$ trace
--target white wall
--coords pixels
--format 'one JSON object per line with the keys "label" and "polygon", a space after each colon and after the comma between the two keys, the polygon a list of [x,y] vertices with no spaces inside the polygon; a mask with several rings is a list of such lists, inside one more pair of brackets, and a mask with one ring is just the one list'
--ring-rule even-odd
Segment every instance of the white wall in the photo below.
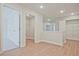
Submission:
{"label": "white wall", "polygon": [[65,20],[60,20],[59,23],[59,31],[64,33],[65,31]]}
{"label": "white wall", "polygon": [[1,3],[0,5],[0,51],[1,49]]}
{"label": "white wall", "polygon": [[20,43],[21,41],[20,46],[22,47],[26,47],[26,26],[25,23],[26,25],[26,20],[25,15],[26,17],[25,13],[26,12],[22,9],[20,22]]}
{"label": "white wall", "polygon": [[64,40],[63,33],[61,32],[43,32],[41,36],[42,37],[41,41],[43,41],[54,44],[61,45],[62,47],[63,43],[63,38]]}
{"label": "white wall", "polygon": [[[64,25],[63,26],[64,23],[63,22],[65,21],[60,21],[59,24],[59,28],[60,26],[59,31],[60,32],[45,32],[43,29],[43,16],[39,16],[38,19],[37,19],[35,24],[37,25],[35,25],[36,31],[35,29],[36,35],[36,40],[37,38],[36,42],[46,42],[55,44],[63,46],[61,45],[63,45],[64,37],[63,33],[64,29],[61,29],[65,27],[63,27]],[[63,24],[61,24],[62,22]]]}
{"label": "white wall", "polygon": [[43,29],[43,25],[42,22],[43,16],[39,15],[37,15],[35,19],[35,41],[36,43],[40,41],[41,41],[42,37],[41,37],[43,32],[42,29]]}

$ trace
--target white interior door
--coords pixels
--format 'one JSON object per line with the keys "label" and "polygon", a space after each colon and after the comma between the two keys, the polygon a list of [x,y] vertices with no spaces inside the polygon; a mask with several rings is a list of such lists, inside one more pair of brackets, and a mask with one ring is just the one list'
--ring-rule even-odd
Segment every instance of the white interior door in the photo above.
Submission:
{"label": "white interior door", "polygon": [[3,50],[8,50],[16,48],[20,47],[19,46],[19,12],[11,8],[5,6],[4,8],[3,6],[3,12],[4,20],[3,24],[4,22],[4,33],[3,46]]}

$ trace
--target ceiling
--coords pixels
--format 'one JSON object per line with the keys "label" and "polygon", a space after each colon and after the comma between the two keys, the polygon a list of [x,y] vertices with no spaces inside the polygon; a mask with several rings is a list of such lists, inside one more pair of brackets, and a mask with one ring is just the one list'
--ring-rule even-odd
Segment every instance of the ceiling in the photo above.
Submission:
{"label": "ceiling", "polygon": [[[75,15],[79,14],[79,3],[41,3],[43,4],[39,3],[25,3],[21,4],[21,5],[26,7],[34,11],[43,15],[51,18],[59,17],[68,16],[72,16],[70,15],[73,11],[74,15]],[[40,5],[43,5],[44,8],[40,8]],[[61,10],[65,11],[62,13],[60,13],[60,9]]]}

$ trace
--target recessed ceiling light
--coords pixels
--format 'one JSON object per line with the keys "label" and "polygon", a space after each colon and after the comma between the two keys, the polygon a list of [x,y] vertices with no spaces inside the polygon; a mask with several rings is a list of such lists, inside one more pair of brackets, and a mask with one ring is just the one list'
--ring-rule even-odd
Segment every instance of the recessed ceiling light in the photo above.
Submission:
{"label": "recessed ceiling light", "polygon": [[64,13],[64,10],[60,10],[60,13]]}
{"label": "recessed ceiling light", "polygon": [[72,15],[74,15],[73,11],[71,14]]}
{"label": "recessed ceiling light", "polygon": [[48,19],[48,21],[51,21],[51,19]]}
{"label": "recessed ceiling light", "polygon": [[43,8],[43,5],[41,5],[40,8]]}

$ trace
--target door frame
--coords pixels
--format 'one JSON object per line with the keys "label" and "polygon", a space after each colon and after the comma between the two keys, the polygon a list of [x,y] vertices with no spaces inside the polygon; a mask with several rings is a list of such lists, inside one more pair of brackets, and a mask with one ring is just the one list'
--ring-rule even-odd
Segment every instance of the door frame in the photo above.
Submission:
{"label": "door frame", "polygon": [[[35,30],[34,26],[35,28],[34,24],[35,16],[34,16],[30,14],[30,15],[32,18],[28,18],[29,16],[26,16],[26,39],[27,39],[31,39],[29,37],[27,38],[27,28],[30,30],[30,26],[31,26],[30,21],[33,21],[33,29],[32,34],[33,32],[33,37],[32,38],[34,42],[34,37],[35,37],[34,35],[35,33],[34,34]],[[27,21],[30,23],[28,24],[29,26],[27,27]],[[31,31],[29,31],[29,32],[30,32]],[[29,35],[30,37],[30,34]]]}
{"label": "door frame", "polygon": [[[73,15],[75,16],[71,16],[64,18],[65,22],[65,33],[66,31],[66,21],[68,20],[72,20],[79,19],[79,15]],[[65,40],[64,39],[65,43],[67,42],[66,38],[66,34],[64,34]],[[69,40],[71,40],[70,38]]]}
{"label": "door frame", "polygon": [[[66,20],[66,24],[65,25],[66,27],[65,32],[67,31],[67,21],[79,20],[79,19],[68,19],[70,20]],[[75,40],[66,36],[68,35],[65,33],[66,37],[66,39],[71,40]],[[77,40],[79,41],[78,39],[74,39]]]}
{"label": "door frame", "polygon": [[[33,41],[34,43],[36,39],[35,36],[36,36],[35,33],[35,26],[36,24],[35,23],[37,15],[36,13],[28,11],[24,12],[26,13],[25,16],[25,20],[26,22],[26,18],[27,14],[29,14],[33,16],[35,18],[31,19],[34,20],[34,36]],[[26,25],[26,23],[24,24]],[[27,28],[28,27],[26,27],[26,28]],[[27,40],[27,39],[26,38],[26,40]]]}

